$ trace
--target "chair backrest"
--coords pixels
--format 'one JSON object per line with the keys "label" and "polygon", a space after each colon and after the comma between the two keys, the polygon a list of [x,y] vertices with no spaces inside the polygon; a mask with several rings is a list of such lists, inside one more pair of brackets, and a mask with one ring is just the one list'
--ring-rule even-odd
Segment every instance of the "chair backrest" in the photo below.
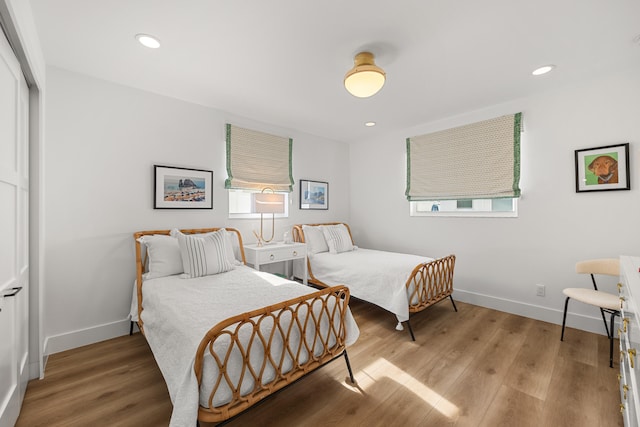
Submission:
{"label": "chair backrest", "polygon": [[576,263],[576,273],[583,274],[592,274],[590,275],[598,274],[614,276],[619,276],[620,274],[619,259],[596,259],[592,260],[587,260]]}

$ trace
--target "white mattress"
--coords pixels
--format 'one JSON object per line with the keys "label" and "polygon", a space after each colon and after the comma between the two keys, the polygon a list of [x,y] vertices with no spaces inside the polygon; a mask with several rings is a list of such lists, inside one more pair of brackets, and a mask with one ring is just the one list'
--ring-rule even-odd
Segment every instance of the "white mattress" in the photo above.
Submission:
{"label": "white mattress", "polygon": [[[192,279],[182,279],[177,276],[164,277],[145,281],[143,287],[143,311],[141,316],[144,323],[145,335],[167,384],[170,396],[174,407],[170,426],[192,426],[196,424],[198,405],[208,406],[207,399],[212,388],[212,384],[204,384],[200,393],[193,368],[197,348],[205,333],[219,322],[234,315],[253,310],[303,295],[315,292],[316,290],[267,273],[262,273],[245,266],[240,266],[226,273]],[[354,343],[360,333],[349,311],[347,321],[347,345]],[[229,401],[232,393],[226,390],[216,394],[213,405],[218,406]],[[205,376],[213,370],[217,373],[217,366],[205,360],[204,368]],[[233,369],[239,367],[241,363],[232,361],[226,366],[233,376]],[[253,383],[245,381],[242,390],[252,389]]]}
{"label": "white mattress", "polygon": [[358,248],[357,250],[335,254],[327,252],[310,255],[311,271],[317,279],[330,286],[342,284],[348,287],[352,296],[377,305],[395,314],[400,323],[409,320],[408,299],[406,283],[415,267],[422,263],[433,261],[431,258],[414,255]]}

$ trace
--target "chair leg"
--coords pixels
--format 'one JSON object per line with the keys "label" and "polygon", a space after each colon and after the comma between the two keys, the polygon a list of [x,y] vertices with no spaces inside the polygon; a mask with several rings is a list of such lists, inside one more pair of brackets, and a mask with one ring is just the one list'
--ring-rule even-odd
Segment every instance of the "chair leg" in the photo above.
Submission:
{"label": "chair leg", "polygon": [[607,325],[606,318],[604,312],[604,311],[601,307],[600,309],[603,321],[605,326],[605,330],[608,336],[608,338],[613,338],[613,335],[610,335],[609,326]]}
{"label": "chair leg", "polygon": [[613,353],[614,333],[614,323],[615,317],[618,313],[614,311],[611,315],[610,324],[610,338],[609,336],[610,344],[610,367],[613,368]]}
{"label": "chair leg", "polygon": [[451,302],[453,305],[455,312],[457,312],[458,311],[454,301],[451,295],[449,295],[449,297],[451,301]]}
{"label": "chair leg", "polygon": [[562,330],[561,337],[561,341],[563,341],[565,329],[566,320],[568,304],[570,297],[567,297],[565,301],[564,311],[563,318]]}

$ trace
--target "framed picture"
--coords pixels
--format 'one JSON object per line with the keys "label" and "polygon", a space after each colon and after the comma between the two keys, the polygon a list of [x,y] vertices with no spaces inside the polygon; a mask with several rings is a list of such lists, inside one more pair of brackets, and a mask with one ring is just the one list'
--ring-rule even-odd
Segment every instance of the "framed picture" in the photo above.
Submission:
{"label": "framed picture", "polygon": [[305,180],[300,180],[300,209],[321,209],[328,210],[328,183],[324,182]]}
{"label": "framed picture", "polygon": [[630,190],[629,155],[629,143],[577,150],[575,150],[576,192],[582,192],[616,190]]}
{"label": "framed picture", "polygon": [[154,165],[154,185],[155,189],[154,204],[154,209],[213,209],[212,196],[212,185],[213,171]]}

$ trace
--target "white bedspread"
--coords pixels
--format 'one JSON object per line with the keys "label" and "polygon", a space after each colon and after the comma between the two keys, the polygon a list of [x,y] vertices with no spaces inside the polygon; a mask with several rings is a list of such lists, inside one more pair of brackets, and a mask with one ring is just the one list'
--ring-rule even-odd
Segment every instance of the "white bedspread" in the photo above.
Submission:
{"label": "white bedspread", "polygon": [[[316,290],[266,273],[262,273],[245,266],[240,266],[226,273],[194,279],[182,279],[177,276],[164,277],[145,281],[143,287],[143,308],[142,317],[146,337],[167,384],[170,396],[174,407],[170,426],[184,426],[193,427],[196,423],[199,402],[207,407],[208,392],[202,401],[193,368],[197,348],[205,333],[220,321],[236,315],[317,291]],[[347,345],[354,343],[359,335],[359,330],[349,311],[347,321]],[[229,401],[229,397],[215,395],[214,407]],[[211,369],[212,362],[208,365],[205,358],[205,369]],[[227,369],[233,369],[230,363]]]}
{"label": "white bedspread", "polygon": [[432,261],[432,258],[406,254],[358,248],[357,250],[335,254],[325,252],[311,255],[310,259],[313,275],[325,284],[332,286],[342,284],[348,287],[352,296],[377,305],[395,314],[399,322],[407,321],[409,317],[406,283],[413,269],[419,264]]}

